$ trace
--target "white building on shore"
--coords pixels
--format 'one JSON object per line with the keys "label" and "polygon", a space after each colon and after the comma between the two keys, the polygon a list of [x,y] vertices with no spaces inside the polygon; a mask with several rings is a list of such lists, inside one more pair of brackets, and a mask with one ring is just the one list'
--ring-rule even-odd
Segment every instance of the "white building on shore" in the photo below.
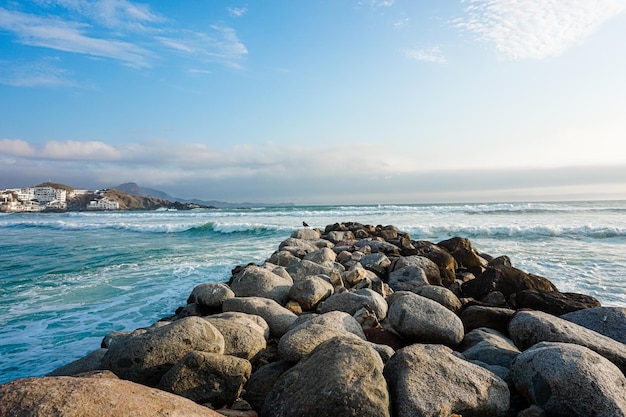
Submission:
{"label": "white building on shore", "polygon": [[111,200],[105,196],[101,197],[90,201],[87,207],[88,210],[119,210],[119,202]]}

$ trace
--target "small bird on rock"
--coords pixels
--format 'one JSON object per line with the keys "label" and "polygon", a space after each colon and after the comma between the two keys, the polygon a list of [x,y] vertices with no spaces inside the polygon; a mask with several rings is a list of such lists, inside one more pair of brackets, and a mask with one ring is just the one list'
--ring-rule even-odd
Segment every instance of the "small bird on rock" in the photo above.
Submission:
{"label": "small bird on rock", "polygon": [[309,225],[304,221],[303,220],[302,225],[305,227],[309,227]]}

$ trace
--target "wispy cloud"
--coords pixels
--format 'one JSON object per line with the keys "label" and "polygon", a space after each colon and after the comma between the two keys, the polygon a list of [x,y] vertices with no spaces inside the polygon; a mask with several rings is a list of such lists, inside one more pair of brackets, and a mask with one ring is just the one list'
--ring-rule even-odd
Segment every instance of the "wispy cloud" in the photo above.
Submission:
{"label": "wispy cloud", "polygon": [[228,8],[229,14],[234,17],[240,17],[247,13],[248,10],[247,7],[243,7],[239,8],[234,7],[232,8]]}
{"label": "wispy cloud", "polygon": [[582,42],[607,20],[623,12],[626,8],[626,0],[605,0],[601,1],[581,0],[464,0],[466,17],[456,20],[455,25],[475,35],[481,40],[493,44],[497,51],[507,58],[515,60],[530,59],[540,59],[561,54],[568,49]]}
{"label": "wispy cloud", "polygon": [[419,49],[411,49],[405,50],[405,55],[409,58],[418,61],[430,63],[441,64],[445,64],[448,62],[446,57],[438,46],[431,47]]}
{"label": "wispy cloud", "polygon": [[393,24],[394,29],[399,30],[401,30],[407,26],[409,22],[409,20],[408,18],[404,18],[400,20],[399,20]]}
{"label": "wispy cloud", "polygon": [[[248,51],[234,29],[223,25],[210,25],[206,31],[192,31],[180,26],[178,22],[169,19],[153,11],[148,5],[135,3],[129,0],[34,0],[27,13],[16,3],[0,8],[0,30],[13,35],[17,43],[93,57],[111,59],[137,69],[150,68],[168,61],[174,51],[179,60],[182,53],[190,62],[188,66],[194,66],[208,61],[236,68],[242,68],[242,59]],[[47,80],[40,76],[39,85],[62,84],[62,74],[57,70],[56,77],[50,76]],[[232,9],[231,13],[245,14],[246,8]],[[29,82],[24,81],[23,85],[37,85],[35,77]],[[4,75],[4,84],[10,77]],[[21,85],[16,80],[12,85]]]}
{"label": "wispy cloud", "polygon": [[77,85],[72,79],[69,71],[62,68],[51,58],[30,62],[20,62],[0,61],[0,84],[18,87],[64,87]]}
{"label": "wispy cloud", "polygon": [[132,67],[141,68],[150,66],[149,61],[153,54],[149,51],[128,42],[118,40],[93,37],[86,34],[87,25],[78,23],[64,21],[57,18],[48,18],[0,8],[0,27],[17,35],[19,42],[27,45],[44,47],[62,51],[88,55],[92,56],[119,60]]}

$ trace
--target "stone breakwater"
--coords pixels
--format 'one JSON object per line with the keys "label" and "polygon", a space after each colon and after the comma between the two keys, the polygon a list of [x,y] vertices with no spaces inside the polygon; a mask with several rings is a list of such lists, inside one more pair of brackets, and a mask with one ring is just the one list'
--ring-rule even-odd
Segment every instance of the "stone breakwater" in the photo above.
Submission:
{"label": "stone breakwater", "polygon": [[24,378],[0,385],[0,416],[264,416],[268,417],[309,416],[464,416],[607,416],[626,416],[626,308],[602,307],[595,298],[582,294],[562,293],[548,279],[516,269],[505,255],[496,257],[481,252],[467,239],[457,237],[436,243],[415,240],[395,227],[343,223],[326,226],[325,230],[306,228],[295,230],[262,265],[251,264],[236,267],[228,283],[204,283],[193,289],[185,306],[150,327],[127,332],[112,332],[103,339],[101,348],[41,378]]}

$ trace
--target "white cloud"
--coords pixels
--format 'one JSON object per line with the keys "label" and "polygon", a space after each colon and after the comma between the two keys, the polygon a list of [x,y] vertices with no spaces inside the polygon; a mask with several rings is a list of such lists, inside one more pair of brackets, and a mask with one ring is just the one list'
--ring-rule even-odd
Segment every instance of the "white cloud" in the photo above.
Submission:
{"label": "white cloud", "polygon": [[43,47],[69,52],[119,60],[132,67],[142,68],[150,66],[149,61],[153,54],[149,51],[128,42],[91,37],[84,33],[88,26],[84,24],[69,22],[54,18],[43,17],[0,8],[0,28],[13,32],[18,36],[20,42],[27,45]]}
{"label": "white cloud", "polygon": [[561,54],[568,49],[582,42],[607,20],[623,12],[626,8],[626,0],[465,0],[467,17],[456,21],[455,25],[474,34],[481,40],[493,44],[498,52],[506,57],[514,60],[531,59],[540,59]]}
{"label": "white cloud", "polygon": [[27,142],[23,140],[19,139],[0,139],[0,154],[21,157],[30,157],[36,154],[35,148]]}
{"label": "white cloud", "polygon": [[228,8],[229,13],[234,17],[240,17],[247,13],[248,9],[246,7],[238,8],[234,7],[232,8]]}
{"label": "white cloud", "polygon": [[0,61],[0,84],[3,84],[16,87],[64,87],[77,85],[71,78],[69,71],[59,67],[54,61],[54,59],[45,59],[39,61],[22,63],[18,62]]}
{"label": "white cloud", "polygon": [[408,25],[409,21],[409,19],[408,18],[404,18],[394,23],[393,27],[397,30],[401,30]]}
{"label": "white cloud", "polygon": [[441,50],[437,45],[433,47],[426,48],[420,49],[410,49],[405,51],[405,54],[408,58],[419,61],[424,62],[440,64],[447,64],[447,59]]}
{"label": "white cloud", "polygon": [[38,154],[39,158],[44,159],[74,160],[101,161],[113,161],[122,159],[122,152],[109,145],[101,142],[93,141],[84,142],[69,140],[64,142],[56,141],[49,141],[42,147]]}

